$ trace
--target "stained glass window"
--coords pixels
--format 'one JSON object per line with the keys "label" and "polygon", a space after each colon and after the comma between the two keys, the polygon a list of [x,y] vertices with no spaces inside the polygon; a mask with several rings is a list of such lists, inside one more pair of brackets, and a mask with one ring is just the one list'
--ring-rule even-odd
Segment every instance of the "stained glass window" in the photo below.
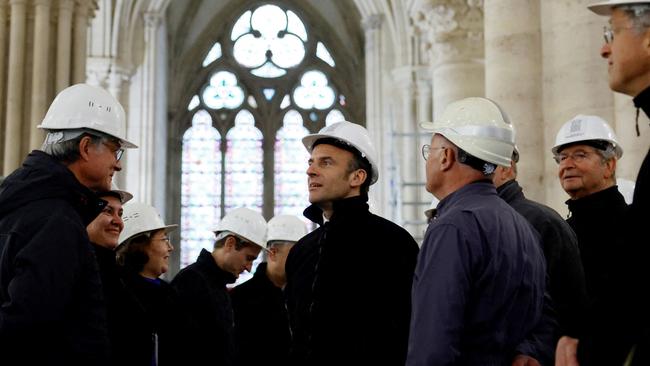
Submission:
{"label": "stained glass window", "polygon": [[231,33],[231,40],[235,41],[233,48],[233,54],[235,58],[242,66],[253,69],[252,73],[257,76],[267,78],[275,78],[287,74],[284,69],[297,66],[305,57],[305,47],[304,42],[308,39],[306,30],[302,22],[295,13],[283,10],[275,5],[268,4],[256,8],[252,13],[248,11],[241,16],[235,24]]}
{"label": "stained glass window", "polygon": [[[339,91],[337,81],[331,77],[336,70],[335,58],[321,38],[301,17],[299,11],[289,9],[283,4],[267,4],[253,5],[242,13],[236,14],[226,33],[218,35],[210,44],[210,48],[203,60],[198,59],[205,79],[190,95],[194,95],[187,106],[188,119],[192,123],[183,136],[181,232],[181,267],[194,262],[201,248],[211,248],[214,240],[212,229],[224,214],[237,207],[248,207],[263,213],[270,219],[273,214],[293,214],[302,218],[302,211],[309,205],[306,173],[308,154],[301,141],[305,135],[335,121],[343,120],[349,113],[345,99]],[[243,282],[251,275],[246,273],[241,275],[237,283]],[[272,182],[274,189],[264,189],[264,182]],[[264,171],[265,165],[272,171]]]}
{"label": "stained glass window", "polygon": [[297,105],[304,109],[310,109],[314,108],[321,109],[326,109],[334,103],[335,97],[334,91],[329,85],[328,79],[324,73],[320,71],[309,71],[304,73],[300,81],[300,85],[295,89],[293,97]]}
{"label": "stained glass window", "polygon": [[226,212],[233,208],[242,207],[247,207],[261,210],[262,206],[263,182],[263,160],[262,141],[263,137],[261,131],[255,127],[255,118],[248,110],[240,110],[235,119],[235,126],[229,130],[226,136],[227,146],[225,161],[225,200]]}
{"label": "stained glass window", "polygon": [[203,92],[203,101],[209,108],[216,109],[220,109],[224,108],[233,109],[241,105],[244,99],[244,93],[241,87],[238,86],[237,78],[233,73],[226,71],[220,71],[213,74],[208,85]]}
{"label": "stained glass window", "polygon": [[275,165],[274,169],[275,177],[275,215],[282,214],[291,214],[302,217],[302,213],[308,201],[308,192],[305,188],[307,179],[306,171],[309,155],[302,143],[302,138],[310,132],[303,125],[303,117],[295,110],[290,110],[284,115],[283,125],[276,134],[275,151]]}
{"label": "stained glass window", "polygon": [[181,268],[194,262],[202,248],[208,249],[212,248],[214,237],[212,231],[221,216],[221,154],[220,149],[221,137],[218,131],[212,127],[212,120],[208,112],[204,110],[198,110],[192,118],[192,125],[183,135],[181,191]]}

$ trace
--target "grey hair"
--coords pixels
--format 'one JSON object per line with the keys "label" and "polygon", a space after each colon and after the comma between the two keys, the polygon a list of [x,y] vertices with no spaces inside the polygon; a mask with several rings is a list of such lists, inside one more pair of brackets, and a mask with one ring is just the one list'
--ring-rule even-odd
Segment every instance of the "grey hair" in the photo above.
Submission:
{"label": "grey hair", "polygon": [[96,136],[85,132],[73,139],[60,142],[48,143],[44,143],[41,148],[42,151],[51,156],[56,160],[68,164],[74,162],[80,158],[79,144],[82,139],[87,136],[91,138],[91,143],[94,145],[98,145],[106,141],[104,137]]}
{"label": "grey hair", "polygon": [[635,30],[638,34],[642,34],[650,25],[650,4],[636,4],[632,5],[622,5],[614,7],[623,11],[629,18],[633,24]]}
{"label": "grey hair", "polygon": [[[614,159],[616,159],[616,149],[614,144],[610,143],[608,143],[606,148],[604,150],[602,149],[595,148],[595,151],[600,155],[602,159],[602,163],[604,164],[608,161]],[[616,181],[616,172],[614,171],[611,178],[614,181]]]}

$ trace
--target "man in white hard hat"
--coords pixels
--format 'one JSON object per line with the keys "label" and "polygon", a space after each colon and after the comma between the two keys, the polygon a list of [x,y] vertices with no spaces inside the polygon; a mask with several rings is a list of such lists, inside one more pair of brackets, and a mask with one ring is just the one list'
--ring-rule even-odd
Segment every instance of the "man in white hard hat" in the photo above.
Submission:
{"label": "man in white hard hat", "polygon": [[304,211],[304,216],[320,226],[303,238],[292,248],[287,259],[286,268],[288,281],[285,290],[292,331],[291,364],[297,366],[346,364],[387,365],[403,365],[406,353],[410,312],[410,290],[418,249],[417,244],[408,232],[399,226],[370,212],[367,204],[369,187],[379,179],[378,155],[365,128],[355,123],[342,121],[323,128],[318,133],[303,137],[303,143],[310,153],[307,171],[310,206]]}
{"label": "man in white hard hat", "polygon": [[103,364],[107,357],[108,344],[102,290],[96,260],[86,232],[86,226],[96,218],[106,204],[93,192],[111,190],[112,175],[121,169],[120,160],[124,148],[136,147],[126,139],[125,113],[119,102],[105,90],[84,84],[77,84],[63,90],[56,96],[39,127],[47,132],[42,148],[31,152],[20,167],[5,179],[0,190],[0,326],[0,353],[4,361],[18,359],[23,364],[79,364],[90,365]]}
{"label": "man in white hard hat", "polygon": [[287,365],[289,352],[291,334],[289,328],[289,322],[282,290],[286,283],[285,263],[289,251],[297,241],[307,234],[307,228],[305,222],[293,215],[277,215],[268,222],[266,243],[267,251],[265,256],[267,260],[258,266],[253,277],[244,283],[236,287],[231,291],[235,320],[235,330],[237,354],[237,366],[249,366],[265,364],[274,365]]}
{"label": "man in white hard hat", "polygon": [[[600,297],[594,304],[593,317],[601,323],[610,323],[605,327],[601,327],[588,339],[581,339],[578,353],[582,365],[607,363],[601,353],[607,352],[611,355],[619,354],[614,362],[621,364],[621,358],[629,358],[630,364],[639,365],[650,365],[650,321],[647,316],[650,305],[646,292],[642,290],[648,287],[650,276],[645,260],[649,255],[650,246],[647,239],[647,235],[645,218],[650,214],[650,154],[647,154],[637,175],[633,200],[626,218],[622,220],[625,226],[617,228],[617,232],[626,234],[616,245],[617,249],[612,255],[608,294]],[[639,136],[638,119],[639,108],[650,117],[650,54],[647,49],[650,38],[650,0],[609,0],[592,3],[588,8],[596,14],[609,17],[609,26],[605,27],[604,43],[600,50],[600,56],[607,60],[609,85],[612,90],[631,96],[637,110],[636,129]],[[571,355],[575,353],[576,340],[563,338],[558,345],[558,353]],[[559,350],[566,345],[571,349]]]}
{"label": "man in white hard hat", "polygon": [[409,350],[406,365],[510,365],[521,351],[517,347],[524,343],[541,319],[544,305],[545,277],[544,259],[537,236],[527,221],[498,196],[491,179],[497,166],[509,166],[514,144],[514,131],[507,116],[495,102],[484,98],[466,98],[450,104],[434,123],[422,123],[421,126],[433,132],[430,145],[425,145],[422,150],[426,163],[426,189],[441,201],[437,206],[435,218],[429,226],[419,256],[414,278],[412,295],[413,309],[409,339]]}
{"label": "man in white hard hat", "polygon": [[181,270],[172,281],[172,285],[178,292],[181,302],[192,317],[191,330],[188,335],[190,347],[187,351],[189,364],[196,365],[233,365],[235,361],[234,326],[233,311],[230,297],[226,285],[235,282],[238,276],[246,270],[251,271],[253,261],[266,246],[266,221],[259,212],[246,208],[236,208],[227,213],[221,220],[214,231],[216,236],[213,252],[202,249],[196,262]]}
{"label": "man in white hard hat", "polygon": [[[517,181],[519,153],[515,145],[510,166],[497,166],[492,180],[497,188],[497,194],[520,214],[528,220],[540,236],[540,240],[545,258],[548,278],[547,285],[547,291],[553,300],[554,310],[559,329],[547,341],[543,346],[550,347],[549,355],[553,356],[556,343],[560,335],[579,336],[584,326],[584,313],[587,307],[587,296],[584,273],[576,236],[569,224],[552,208],[526,198],[522,188]],[[551,358],[547,363],[553,363]]]}
{"label": "man in white hard hat", "polygon": [[614,252],[620,249],[616,244],[621,231],[615,229],[622,225],[621,218],[625,217],[628,208],[624,198],[617,188],[615,174],[617,161],[622,157],[623,151],[613,130],[606,121],[599,117],[587,115],[577,115],[565,123],[558,132],[552,152],[558,165],[558,177],[563,188],[571,198],[566,201],[571,215],[567,221],[577,235],[579,249],[584,269],[588,296],[590,307],[585,324],[586,328],[580,334],[571,336],[583,340],[580,353],[581,363],[586,365],[595,364],[622,364],[624,358],[626,337],[618,334],[606,345],[600,345],[595,359],[594,338],[600,332],[614,332],[616,328],[611,326],[604,318],[594,319],[594,303],[610,295],[610,280],[617,269]]}

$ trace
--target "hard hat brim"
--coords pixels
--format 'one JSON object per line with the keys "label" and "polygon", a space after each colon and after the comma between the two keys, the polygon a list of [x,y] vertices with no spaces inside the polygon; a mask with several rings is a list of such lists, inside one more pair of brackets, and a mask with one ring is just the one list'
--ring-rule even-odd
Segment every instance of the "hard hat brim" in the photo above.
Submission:
{"label": "hard hat brim", "polygon": [[610,1],[601,1],[587,6],[587,8],[596,14],[603,16],[607,16],[611,15],[615,6],[624,5],[646,4],[650,5],[650,1],[614,1],[615,2]]}
{"label": "hard hat brim", "polygon": [[434,129],[434,123],[429,121],[425,121],[427,122],[420,122],[419,125],[422,129],[429,131],[433,131]]}
{"label": "hard hat brim", "polygon": [[148,230],[136,233],[120,241],[118,245],[115,249],[116,249],[121,246],[128,242],[133,238],[138,235],[148,232],[151,232],[163,229],[167,233],[175,231],[178,227],[180,225],[174,224],[170,225],[167,225],[150,229]]}

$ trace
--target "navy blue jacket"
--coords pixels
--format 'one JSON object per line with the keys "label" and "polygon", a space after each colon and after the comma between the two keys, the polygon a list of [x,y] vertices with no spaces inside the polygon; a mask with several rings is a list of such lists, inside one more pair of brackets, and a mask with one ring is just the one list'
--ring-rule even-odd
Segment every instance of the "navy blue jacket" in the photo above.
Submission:
{"label": "navy blue jacket", "polygon": [[428,228],[418,259],[413,285],[413,307],[409,339],[407,366],[479,365],[510,365],[519,346],[539,322],[543,311],[545,284],[545,265],[538,238],[527,221],[498,196],[491,181],[479,181],[467,185],[447,196],[438,204],[436,216]]}
{"label": "navy blue jacket", "polygon": [[68,168],[43,152],[36,150],[29,154],[20,168],[7,177],[0,188],[0,364],[45,365],[97,365],[107,363],[109,347],[106,325],[106,312],[97,262],[85,228],[101,211],[106,203],[79,182]]}

